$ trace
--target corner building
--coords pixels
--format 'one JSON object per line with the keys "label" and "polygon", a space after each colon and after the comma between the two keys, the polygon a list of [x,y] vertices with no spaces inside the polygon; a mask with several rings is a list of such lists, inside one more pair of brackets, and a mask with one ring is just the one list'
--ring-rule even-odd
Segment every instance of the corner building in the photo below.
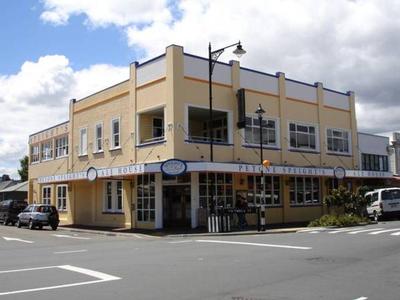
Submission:
{"label": "corner building", "polygon": [[[51,203],[59,207],[61,223],[134,228],[156,229],[177,226],[197,227],[206,225],[207,209],[211,206],[210,194],[214,191],[216,204],[227,207],[234,207],[238,193],[246,195],[249,205],[261,204],[262,187],[260,175],[259,136],[260,125],[254,112],[260,103],[265,110],[263,129],[263,157],[271,161],[271,166],[265,170],[265,198],[267,206],[267,223],[286,223],[307,221],[318,217],[327,212],[321,201],[330,188],[336,187],[338,183],[334,176],[334,167],[342,167],[347,171],[342,183],[353,189],[365,178],[384,178],[393,176],[390,172],[362,171],[359,166],[354,96],[352,92],[343,93],[324,88],[321,83],[309,84],[285,78],[284,72],[273,75],[240,67],[239,62],[216,63],[213,76],[213,115],[214,161],[210,162],[210,148],[208,134],[209,100],[208,87],[208,59],[184,53],[183,47],[170,45],[164,54],[141,64],[130,64],[130,76],[128,80],[79,100],[70,100],[69,121],[30,135],[29,202]],[[170,159],[177,159],[179,167],[187,167],[179,176],[166,176],[161,170],[162,163]],[[237,127],[239,112],[237,94],[238,89],[245,89],[245,128]]]}

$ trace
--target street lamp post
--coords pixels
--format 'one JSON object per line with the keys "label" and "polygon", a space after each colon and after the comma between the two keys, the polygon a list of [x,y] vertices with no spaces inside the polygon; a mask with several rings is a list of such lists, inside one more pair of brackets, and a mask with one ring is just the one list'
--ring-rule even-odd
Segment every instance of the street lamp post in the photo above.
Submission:
{"label": "street lamp post", "polygon": [[[213,136],[213,105],[212,100],[213,102],[212,95],[212,77],[214,68],[217,61],[221,54],[228,48],[236,46],[236,49],[232,52],[238,57],[240,57],[247,52],[242,48],[240,40],[239,42],[227,46],[216,50],[212,51],[211,44],[210,42],[208,47],[209,61],[209,118],[208,123],[209,121],[208,128],[209,132],[210,154],[210,162],[214,162],[213,153],[213,143],[214,145]],[[213,182],[211,182],[211,201],[210,205],[211,207],[211,211],[214,212],[215,208],[214,197]]]}
{"label": "street lamp post", "polygon": [[259,135],[260,141],[260,152],[261,180],[262,187],[261,196],[261,213],[263,214],[262,219],[261,230],[265,230],[265,181],[263,169],[264,169],[263,150],[263,132],[262,127],[263,129],[262,123],[263,119],[263,115],[266,111],[261,107],[261,103],[259,105],[255,112],[258,116],[259,125],[260,137]]}

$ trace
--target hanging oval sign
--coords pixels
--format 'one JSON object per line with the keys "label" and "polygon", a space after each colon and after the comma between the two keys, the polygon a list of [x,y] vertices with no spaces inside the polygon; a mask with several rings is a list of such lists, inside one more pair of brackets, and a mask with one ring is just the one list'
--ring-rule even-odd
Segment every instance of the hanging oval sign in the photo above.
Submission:
{"label": "hanging oval sign", "polygon": [[170,159],[166,161],[164,161],[161,165],[161,171],[164,175],[171,176],[178,176],[183,174],[186,173],[187,168],[187,164],[183,161],[178,159]]}
{"label": "hanging oval sign", "polygon": [[343,179],[345,177],[346,173],[345,169],[344,168],[339,166],[340,167],[335,167],[334,170],[334,176],[338,179]]}
{"label": "hanging oval sign", "polygon": [[97,175],[97,171],[96,168],[92,167],[90,167],[87,171],[87,178],[89,181],[93,181],[96,180],[98,173]]}

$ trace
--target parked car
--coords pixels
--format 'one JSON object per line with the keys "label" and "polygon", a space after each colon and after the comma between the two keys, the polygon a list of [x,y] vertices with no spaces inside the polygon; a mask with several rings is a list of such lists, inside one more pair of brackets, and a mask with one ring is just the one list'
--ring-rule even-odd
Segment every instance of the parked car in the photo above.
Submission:
{"label": "parked car", "polygon": [[371,203],[367,208],[368,216],[378,221],[379,218],[385,217],[396,216],[400,216],[400,188],[382,188],[384,189],[379,189],[366,193],[365,196]]}
{"label": "parked car", "polygon": [[28,205],[27,201],[21,200],[5,200],[0,202],[0,220],[4,225],[8,225],[10,222],[13,226],[18,220],[18,214],[24,210]]}
{"label": "parked car", "polygon": [[45,204],[33,204],[26,207],[18,216],[17,225],[19,229],[22,225],[27,225],[29,229],[33,229],[37,226],[40,230],[44,226],[51,226],[52,230],[56,230],[58,226],[59,222],[59,215],[57,209],[53,206]]}

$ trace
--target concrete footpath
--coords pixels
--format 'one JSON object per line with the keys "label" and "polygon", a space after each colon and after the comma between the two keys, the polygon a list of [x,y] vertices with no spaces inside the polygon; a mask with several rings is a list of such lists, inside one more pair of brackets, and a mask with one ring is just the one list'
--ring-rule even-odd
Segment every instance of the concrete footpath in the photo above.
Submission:
{"label": "concrete footpath", "polygon": [[258,231],[255,229],[251,228],[248,230],[244,230],[227,232],[213,233],[209,233],[204,231],[195,230],[191,230],[183,232],[179,230],[158,231],[142,230],[137,230],[122,228],[93,227],[90,226],[69,226],[59,226],[58,230],[64,231],[97,234],[109,236],[115,236],[134,237],[138,235],[138,234],[161,238],[162,237],[185,237],[208,236],[231,236],[246,235],[269,234],[293,233],[307,229],[311,229],[308,227],[295,227],[275,228],[267,229],[264,231]]}

